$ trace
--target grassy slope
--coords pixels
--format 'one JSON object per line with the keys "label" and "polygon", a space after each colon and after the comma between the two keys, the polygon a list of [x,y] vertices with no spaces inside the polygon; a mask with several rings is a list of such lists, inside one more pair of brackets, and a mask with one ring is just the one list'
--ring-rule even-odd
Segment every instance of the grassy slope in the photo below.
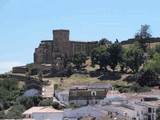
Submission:
{"label": "grassy slope", "polygon": [[[103,80],[100,80],[101,77],[103,77],[103,75],[95,76],[96,77],[91,77],[90,74],[81,74],[78,73],[74,74],[71,76],[67,78],[63,78],[62,82],[60,79],[62,78],[58,77],[50,78],[46,78],[43,80],[48,80],[53,84],[60,84],[61,88],[64,88],[69,89],[73,83],[111,83],[113,85],[119,85],[128,86],[132,85],[130,84],[125,81],[122,80],[128,76],[129,75],[123,74],[125,75],[122,75],[120,79],[112,80],[114,79],[109,79],[110,77],[109,78],[105,77],[104,76]],[[94,70],[98,69],[98,66],[93,67],[95,68],[90,67],[91,63],[90,59],[89,61],[88,59],[86,63],[87,67],[85,68],[88,72],[92,71],[96,71]]]}
{"label": "grassy slope", "polygon": [[[60,84],[62,88],[70,88],[70,86],[74,83],[96,83],[94,82],[99,83],[110,83],[114,85],[118,85],[129,86],[132,84],[125,81],[123,80],[128,76],[127,74],[123,74],[120,79],[115,79],[117,80],[110,79],[112,78],[107,79],[107,77],[102,80],[98,79],[101,77],[103,76],[100,76],[92,77],[88,74],[73,74],[73,75],[67,78],[63,78],[63,81],[59,80],[61,79],[60,77],[48,78],[43,78],[44,80],[48,80],[53,84]],[[99,67],[97,65],[93,68],[94,67],[90,67],[91,63],[91,62],[92,61],[88,60],[86,62],[87,67],[85,68],[88,72],[97,70]],[[160,42],[154,42],[156,43],[152,43],[151,42],[150,47],[153,48],[156,46],[154,45],[160,44]],[[25,83],[23,82],[19,82],[19,88],[23,88],[22,87]],[[122,46],[127,47],[131,44],[127,44]],[[23,74],[18,74],[23,76],[25,75]],[[32,76],[35,77],[37,76]]]}

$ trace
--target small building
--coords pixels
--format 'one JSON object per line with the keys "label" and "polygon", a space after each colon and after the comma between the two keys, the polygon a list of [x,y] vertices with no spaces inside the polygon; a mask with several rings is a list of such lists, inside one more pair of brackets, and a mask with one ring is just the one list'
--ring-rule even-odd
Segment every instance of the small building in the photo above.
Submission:
{"label": "small building", "polygon": [[109,90],[107,93],[105,99],[104,97],[103,103],[112,103],[112,105],[114,101],[114,103],[117,102],[121,102],[125,100],[126,98],[126,96],[122,94],[117,90]]}
{"label": "small building", "polygon": [[99,89],[101,90],[97,89],[92,90],[86,89],[70,89],[69,94],[69,103],[70,105],[74,104],[83,105],[93,104],[97,104],[101,103],[101,99],[102,100],[106,97],[107,91],[106,89],[102,90],[104,89]]}
{"label": "small building", "polygon": [[65,105],[69,105],[69,90],[63,89],[59,89],[55,91],[55,96],[60,102],[61,103]]}
{"label": "small building", "polygon": [[46,107],[33,107],[29,109],[22,113],[25,117],[27,119],[31,119],[29,118],[36,120],[62,120],[63,116],[63,111],[54,109],[53,107],[48,106]]}
{"label": "small building", "polygon": [[102,83],[89,83],[87,84],[77,83],[72,85],[72,89],[103,89],[112,90],[113,88],[114,87],[110,84]]}

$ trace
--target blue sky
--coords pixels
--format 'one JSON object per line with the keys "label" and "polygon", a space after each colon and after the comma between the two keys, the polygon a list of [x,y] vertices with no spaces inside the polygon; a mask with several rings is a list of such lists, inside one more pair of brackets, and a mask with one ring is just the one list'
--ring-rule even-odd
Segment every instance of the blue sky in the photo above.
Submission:
{"label": "blue sky", "polygon": [[53,38],[52,33],[53,29],[70,29],[70,40],[93,41],[98,40],[102,38],[107,38],[108,40],[115,41],[116,38],[120,41],[133,37],[135,33],[139,30],[141,25],[148,24],[151,26],[152,35],[155,37],[160,37],[160,23],[159,25],[160,17],[160,1],[158,0],[107,0],[0,0],[0,39],[1,43],[0,50],[0,73],[7,71],[13,66],[21,65],[33,62],[33,57],[34,49],[37,47],[41,40],[49,40]]}

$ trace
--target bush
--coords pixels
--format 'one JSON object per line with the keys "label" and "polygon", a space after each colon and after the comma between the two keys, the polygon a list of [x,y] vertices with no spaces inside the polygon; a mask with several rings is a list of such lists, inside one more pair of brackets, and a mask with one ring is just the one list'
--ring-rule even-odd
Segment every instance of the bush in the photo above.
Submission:
{"label": "bush", "polygon": [[56,109],[58,109],[60,106],[61,105],[57,102],[52,102],[51,106]]}
{"label": "bush", "polygon": [[129,92],[130,88],[129,86],[115,86],[116,89],[121,93],[125,93]]}
{"label": "bush", "polygon": [[150,88],[146,86],[142,87],[137,83],[135,83],[130,87],[130,91],[133,92],[138,92],[136,93],[143,92],[148,92],[152,90]]}
{"label": "bush", "polygon": [[139,84],[137,83],[133,83],[131,87],[130,86],[130,91],[135,92],[139,92],[140,88],[141,88]]}
{"label": "bush", "polygon": [[58,89],[58,84],[54,84],[54,91]]}
{"label": "bush", "polygon": [[43,99],[45,100],[40,101],[38,106],[50,106],[52,102],[52,101],[48,99]]}
{"label": "bush", "polygon": [[17,119],[22,118],[22,114],[25,110],[25,107],[22,105],[15,105],[17,106],[13,106],[7,113],[7,118],[10,119]]}
{"label": "bush", "polygon": [[5,117],[6,116],[4,111],[0,111],[0,119],[4,119]]}
{"label": "bush", "polygon": [[77,104],[74,104],[69,107],[71,108],[80,108],[81,106]]}

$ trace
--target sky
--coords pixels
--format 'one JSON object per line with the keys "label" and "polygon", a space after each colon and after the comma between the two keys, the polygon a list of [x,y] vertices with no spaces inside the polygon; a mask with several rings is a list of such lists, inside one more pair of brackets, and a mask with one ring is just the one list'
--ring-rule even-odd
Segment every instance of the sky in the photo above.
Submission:
{"label": "sky", "polygon": [[120,41],[135,37],[134,36],[135,34],[139,30],[141,25],[147,24],[150,25],[152,37],[160,37],[160,23],[159,25],[160,17],[160,0],[0,0],[0,64],[0,74],[9,71],[14,66],[24,65],[33,62],[33,55],[35,48],[37,48],[41,40],[53,40],[52,30],[59,29],[66,29],[70,30],[70,40],[85,41],[96,41],[102,38],[106,38],[109,40],[114,41],[117,39]]}

